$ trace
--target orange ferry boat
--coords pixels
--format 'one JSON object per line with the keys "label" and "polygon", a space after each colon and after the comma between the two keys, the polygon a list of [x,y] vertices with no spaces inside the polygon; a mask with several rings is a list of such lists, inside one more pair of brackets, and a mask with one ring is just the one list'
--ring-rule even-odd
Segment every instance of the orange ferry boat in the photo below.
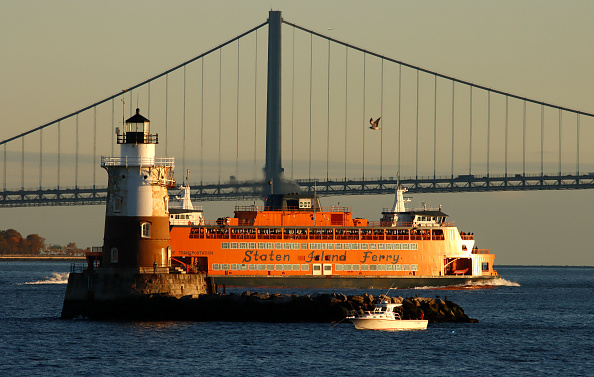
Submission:
{"label": "orange ferry boat", "polygon": [[271,194],[266,198],[264,206],[240,206],[235,208],[235,217],[225,217],[209,223],[203,219],[201,209],[193,209],[189,197],[189,188],[185,187],[184,207],[180,209],[170,208],[171,261],[188,272],[205,271],[217,284],[250,287],[367,288],[406,288],[424,286],[447,286],[489,281],[499,276],[493,268],[494,256],[485,249],[477,249],[473,234],[460,233],[453,223],[446,221],[447,215],[439,209],[406,210],[403,194],[407,190],[398,186],[393,207],[384,211],[380,221],[373,222],[360,218],[353,218],[350,208],[336,207],[322,208],[316,195],[292,194]]}

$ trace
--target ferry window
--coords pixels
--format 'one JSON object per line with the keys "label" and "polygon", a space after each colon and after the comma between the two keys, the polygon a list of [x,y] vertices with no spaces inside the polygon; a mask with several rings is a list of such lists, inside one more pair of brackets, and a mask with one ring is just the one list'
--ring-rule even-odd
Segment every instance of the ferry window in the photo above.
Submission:
{"label": "ferry window", "polygon": [[349,264],[345,264],[344,266],[344,270],[346,271],[350,271],[351,269],[351,265]]}
{"label": "ferry window", "polygon": [[334,244],[334,249],[336,250],[340,250],[342,249],[342,245],[341,243],[338,243]]}
{"label": "ferry window", "polygon": [[273,249],[273,243],[266,243],[266,249]]}
{"label": "ferry window", "polygon": [[298,243],[293,243],[292,245],[292,249],[296,249],[296,250],[300,249],[300,244]]}
{"label": "ferry window", "polygon": [[375,250],[376,248],[376,244],[370,243],[369,246],[369,250]]}
{"label": "ferry window", "polygon": [[141,225],[141,237],[144,238],[150,238],[151,236],[151,224],[147,222],[143,222]]}
{"label": "ferry window", "polygon": [[307,250],[308,248],[308,244],[306,243],[301,243],[301,249],[303,250]]}
{"label": "ferry window", "polygon": [[418,271],[418,265],[416,264],[412,264],[411,267],[411,271]]}
{"label": "ferry window", "polygon": [[295,271],[299,271],[300,269],[300,265],[298,264],[293,264],[292,266],[292,270]]}
{"label": "ferry window", "polygon": [[409,250],[409,244],[404,243],[402,244],[401,245],[402,250]]}
{"label": "ferry window", "polygon": [[258,271],[262,271],[266,270],[266,266],[263,264],[259,264],[257,265],[258,267]]}
{"label": "ferry window", "polygon": [[315,249],[315,243],[309,243],[309,249],[313,249],[311,250]]}
{"label": "ferry window", "polygon": [[352,246],[352,250],[359,250],[359,243],[353,243]]}
{"label": "ferry window", "polygon": [[418,250],[418,244],[414,243],[411,243],[410,245],[410,249],[413,250]]}
{"label": "ferry window", "polygon": [[222,270],[228,270],[230,269],[230,265],[228,264],[222,264]]}
{"label": "ferry window", "polygon": [[360,249],[363,250],[368,250],[368,244],[366,243],[361,243],[360,245]]}
{"label": "ferry window", "polygon": [[230,248],[233,249],[237,249],[238,247],[238,243],[234,242],[233,241],[230,245]]}
{"label": "ferry window", "polygon": [[378,269],[376,264],[373,264],[369,265],[369,270],[372,271],[377,271],[377,269]]}
{"label": "ferry window", "polygon": [[377,249],[380,250],[384,250],[385,248],[385,244],[381,243],[377,244]]}
{"label": "ferry window", "polygon": [[308,271],[309,269],[309,265],[307,264],[301,264],[301,271]]}
{"label": "ferry window", "polygon": [[351,249],[351,245],[347,243],[343,244],[343,249],[345,250],[349,250]]}
{"label": "ferry window", "polygon": [[393,244],[393,250],[401,250],[401,245],[400,243],[397,243]]}
{"label": "ferry window", "polygon": [[256,243],[252,242],[249,243],[249,248],[251,249],[255,249],[256,247]]}
{"label": "ferry window", "polygon": [[257,247],[259,248],[257,249],[263,249],[265,248],[265,244],[261,242],[259,242]]}
{"label": "ferry window", "polygon": [[334,244],[332,243],[328,243],[327,245],[327,249],[330,250],[334,250]]}
{"label": "ferry window", "polygon": [[368,271],[369,269],[369,265],[365,264],[362,264],[361,267],[361,271]]}
{"label": "ferry window", "polygon": [[394,270],[394,266],[392,264],[388,264],[387,266],[386,264],[386,271],[392,271]]}
{"label": "ferry window", "polygon": [[393,250],[393,245],[389,243],[387,244],[385,244],[385,249],[388,250]]}
{"label": "ferry window", "polygon": [[410,271],[410,265],[406,264],[405,264],[403,265],[402,266],[402,270],[405,271]]}
{"label": "ferry window", "polygon": [[275,243],[275,249],[282,249],[282,243]]}
{"label": "ferry window", "polygon": [[275,270],[274,269],[274,265],[272,264],[267,264],[266,266],[266,270],[271,271]]}
{"label": "ferry window", "polygon": [[258,267],[254,264],[249,264],[249,270],[251,271],[255,271],[257,268]]}
{"label": "ferry window", "polygon": [[239,248],[242,249],[246,249],[247,247],[247,243],[243,242],[241,244],[240,242]]}
{"label": "ferry window", "polygon": [[291,265],[289,264],[285,264],[283,267],[284,270],[287,271],[291,271]]}
{"label": "ferry window", "polygon": [[319,265],[314,264],[312,270],[312,271],[316,272],[314,271],[321,271],[321,266]]}
{"label": "ferry window", "polygon": [[212,270],[215,271],[220,270],[220,264],[217,264],[213,263],[212,266]]}
{"label": "ferry window", "polygon": [[489,271],[489,263],[487,262],[483,262],[482,265],[482,271]]}
{"label": "ferry window", "polygon": [[231,264],[231,268],[229,269],[233,270],[237,270],[239,269],[239,265],[237,264]]}
{"label": "ferry window", "polygon": [[343,265],[341,264],[335,264],[334,268],[335,268],[336,271],[343,271]]}
{"label": "ferry window", "polygon": [[244,271],[248,270],[248,265],[246,264],[241,264],[240,266],[240,270]]}
{"label": "ferry window", "polygon": [[274,266],[274,270],[277,271],[282,271],[283,269],[283,265],[281,264],[277,264]]}
{"label": "ferry window", "polygon": [[222,242],[221,245],[221,249],[228,249],[229,247],[229,243],[227,242]]}
{"label": "ferry window", "polygon": [[291,249],[291,244],[289,243],[284,243],[284,249],[287,250]]}
{"label": "ferry window", "polygon": [[352,266],[352,270],[355,271],[359,271],[360,269],[360,265],[358,264],[353,264]]}
{"label": "ferry window", "polygon": [[385,271],[386,269],[386,265],[381,264],[379,265],[378,266],[378,271]]}
{"label": "ferry window", "polygon": [[402,265],[398,264],[396,264],[392,267],[394,267],[394,271],[401,271],[402,269]]}

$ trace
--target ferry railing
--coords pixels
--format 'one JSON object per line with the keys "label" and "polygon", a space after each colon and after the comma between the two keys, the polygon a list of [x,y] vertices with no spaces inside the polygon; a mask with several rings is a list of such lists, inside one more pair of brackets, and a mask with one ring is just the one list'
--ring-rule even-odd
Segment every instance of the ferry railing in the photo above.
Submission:
{"label": "ferry railing", "polygon": [[[263,206],[249,205],[247,206],[235,206],[235,211],[244,212],[267,211],[271,211],[273,207],[267,206]],[[324,207],[316,208],[314,212],[352,212],[352,207],[345,207],[331,206],[329,207]],[[315,209],[311,208],[287,207],[282,209],[282,211],[287,212],[311,212]]]}

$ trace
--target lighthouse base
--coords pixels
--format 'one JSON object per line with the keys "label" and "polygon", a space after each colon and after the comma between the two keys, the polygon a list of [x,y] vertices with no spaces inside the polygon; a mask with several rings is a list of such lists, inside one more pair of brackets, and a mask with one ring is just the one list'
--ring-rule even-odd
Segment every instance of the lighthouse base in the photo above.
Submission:
{"label": "lighthouse base", "polygon": [[122,272],[114,273],[91,272],[85,271],[81,273],[70,273],[61,316],[65,319],[80,317],[85,317],[95,319],[132,319],[141,320],[145,318],[150,319],[156,314],[154,305],[145,308],[144,302],[154,302],[155,298],[172,299],[191,298],[208,292],[206,275],[202,274],[137,273]]}

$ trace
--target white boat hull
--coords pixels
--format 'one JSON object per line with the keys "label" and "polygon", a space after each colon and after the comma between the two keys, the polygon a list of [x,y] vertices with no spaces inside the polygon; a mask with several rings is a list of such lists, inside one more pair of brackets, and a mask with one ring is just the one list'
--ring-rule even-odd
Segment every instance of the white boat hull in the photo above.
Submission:
{"label": "white boat hull", "polygon": [[427,330],[428,320],[411,320],[389,319],[365,318],[351,318],[351,322],[355,325],[356,329],[367,330]]}

